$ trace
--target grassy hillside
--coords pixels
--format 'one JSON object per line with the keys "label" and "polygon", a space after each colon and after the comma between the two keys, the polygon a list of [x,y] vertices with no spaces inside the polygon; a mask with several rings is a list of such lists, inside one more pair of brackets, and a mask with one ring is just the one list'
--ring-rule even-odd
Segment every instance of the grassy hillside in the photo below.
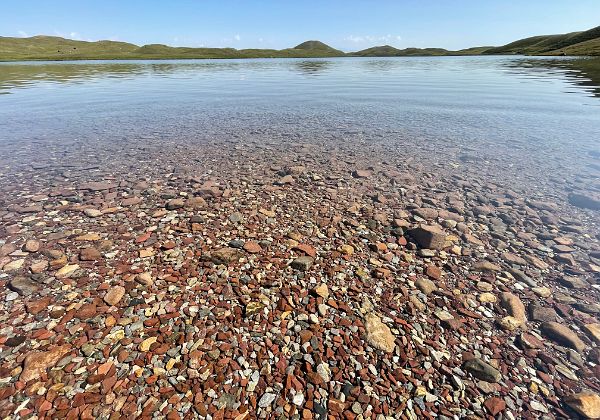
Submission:
{"label": "grassy hillside", "polygon": [[560,55],[564,54],[589,55],[599,55],[597,48],[600,38],[600,26],[586,31],[555,35],[546,35],[530,37],[516,41],[500,47],[491,48],[484,52],[484,54],[513,54],[536,55]]}
{"label": "grassy hillside", "polygon": [[346,55],[341,51],[337,50],[319,41],[308,41],[292,48],[282,50],[264,49],[206,48],[175,47],[159,44],[151,44],[140,47],[136,45],[123,42],[107,41],[92,42],[71,40],[58,37],[37,36],[29,38],[22,38],[0,37],[0,60],[67,60],[90,59],[171,59],[214,58],[258,58],[279,57],[283,58],[292,57],[329,57]]}
{"label": "grassy hillside", "polygon": [[191,59],[214,58],[301,58],[354,56],[375,57],[426,56],[498,54],[553,55],[600,55],[600,26],[586,31],[565,34],[536,36],[519,40],[500,47],[476,47],[455,51],[451,51],[439,48],[410,48],[400,49],[387,45],[374,47],[348,54],[315,40],[307,41],[292,48],[280,50],[266,49],[203,48],[175,47],[159,44],[145,45],[141,47],[126,42],[104,41],[91,42],[71,40],[53,36],[38,36],[26,38],[0,37],[0,60],[68,60],[91,59]]}

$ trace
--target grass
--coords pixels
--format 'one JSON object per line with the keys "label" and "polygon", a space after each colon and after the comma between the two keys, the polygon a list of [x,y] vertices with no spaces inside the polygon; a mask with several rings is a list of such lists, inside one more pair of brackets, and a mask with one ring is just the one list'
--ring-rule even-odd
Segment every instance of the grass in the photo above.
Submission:
{"label": "grass", "polygon": [[222,58],[302,58],[360,56],[366,57],[391,56],[436,56],[459,55],[504,54],[549,55],[600,55],[600,26],[586,31],[556,35],[536,36],[516,41],[501,47],[477,47],[454,51],[437,48],[412,48],[398,49],[388,45],[374,47],[348,54],[315,40],[307,41],[295,47],[281,50],[262,49],[206,48],[174,47],[158,44],[139,46],[125,42],[109,41],[92,42],[71,40],[58,37],[40,36],[24,38],[0,37],[0,61],[29,60],[81,60],[110,59],[199,59]]}

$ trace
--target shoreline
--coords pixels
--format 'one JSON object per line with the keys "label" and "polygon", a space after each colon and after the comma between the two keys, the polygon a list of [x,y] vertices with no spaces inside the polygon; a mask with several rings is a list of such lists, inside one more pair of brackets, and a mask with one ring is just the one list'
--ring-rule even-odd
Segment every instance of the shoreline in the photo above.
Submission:
{"label": "shoreline", "polygon": [[[506,170],[505,160],[488,160],[474,152],[429,157],[426,144],[418,151],[348,138],[329,145],[300,139],[283,144],[281,139],[250,137],[239,139],[130,141],[125,150],[120,144],[39,144],[36,164],[24,158],[35,153],[21,144],[0,177],[2,245],[0,251],[1,314],[5,326],[0,342],[8,352],[0,367],[20,379],[4,383],[2,415],[18,407],[17,394],[27,394],[36,408],[22,409],[22,414],[89,415],[194,415],[233,418],[328,414],[350,418],[419,417],[430,411],[446,417],[510,412],[514,416],[573,415],[582,388],[600,391],[600,352],[598,348],[600,233],[598,211],[569,205],[569,189],[594,187],[594,155],[580,160],[582,168],[541,167]],[[57,394],[55,398],[36,395],[37,383]],[[43,367],[34,370],[34,357]]]}

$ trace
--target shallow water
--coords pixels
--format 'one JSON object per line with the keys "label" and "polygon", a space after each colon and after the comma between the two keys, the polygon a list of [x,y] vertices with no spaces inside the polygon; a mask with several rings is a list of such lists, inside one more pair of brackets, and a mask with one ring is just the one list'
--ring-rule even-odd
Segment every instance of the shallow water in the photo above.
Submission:
{"label": "shallow water", "polygon": [[593,147],[600,130],[600,99],[594,96],[594,87],[585,86],[572,70],[559,65],[570,60],[515,57],[421,57],[415,58],[260,59],[254,60],[200,60],[40,63],[0,63],[0,115],[3,143],[45,139],[82,140],[125,139],[129,136],[157,136],[162,137],[242,134],[252,130],[286,133],[294,136],[358,133],[375,138],[391,134],[413,136],[417,144],[430,139],[443,140],[451,143],[475,145],[483,140],[503,144],[534,142],[547,145],[560,144],[583,149]]}

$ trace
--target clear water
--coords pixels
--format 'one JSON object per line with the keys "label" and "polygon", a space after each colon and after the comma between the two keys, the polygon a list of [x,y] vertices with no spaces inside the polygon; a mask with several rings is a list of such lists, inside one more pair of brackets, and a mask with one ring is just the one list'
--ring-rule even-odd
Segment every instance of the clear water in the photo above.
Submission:
{"label": "clear water", "polygon": [[403,140],[398,145],[421,148],[433,145],[509,152],[512,147],[560,153],[565,149],[578,154],[597,151],[600,137],[600,100],[596,86],[577,71],[560,65],[570,59],[535,59],[519,57],[412,57],[406,58],[264,59],[248,60],[211,60],[43,62],[0,63],[0,146],[22,147],[28,143],[123,142],[131,139],[164,140],[168,139],[241,138],[252,135],[276,138],[281,142],[300,137],[326,142],[352,137],[374,142]]}

